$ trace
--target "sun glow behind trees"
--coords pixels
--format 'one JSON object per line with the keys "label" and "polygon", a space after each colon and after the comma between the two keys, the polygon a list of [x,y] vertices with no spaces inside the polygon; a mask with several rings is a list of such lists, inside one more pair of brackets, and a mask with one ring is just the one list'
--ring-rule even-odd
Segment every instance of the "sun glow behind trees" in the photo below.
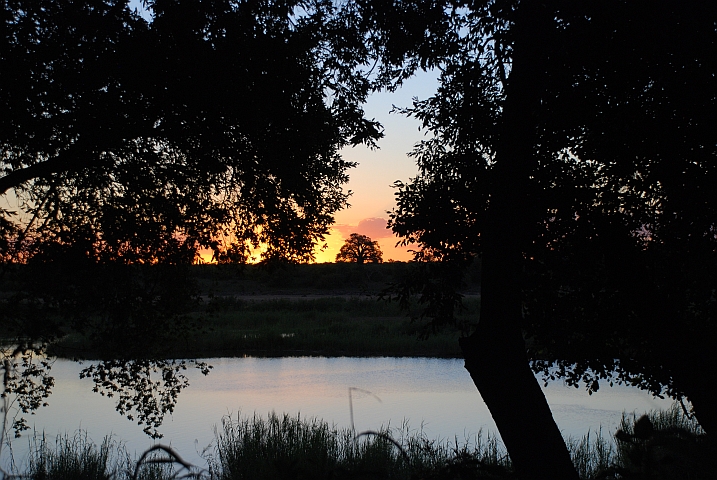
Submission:
{"label": "sun glow behind trees", "polygon": [[[326,239],[328,249],[321,251],[315,248],[316,262],[333,262],[345,239],[353,232],[367,235],[380,242],[385,258],[403,261],[413,260],[412,247],[396,246],[399,240],[385,225],[389,212],[395,208],[396,180],[408,181],[419,173],[415,160],[408,155],[420,141],[432,136],[431,132],[420,129],[421,123],[418,119],[406,116],[394,111],[394,107],[406,107],[412,105],[413,99],[425,99],[434,94],[438,85],[437,71],[421,72],[410,78],[395,92],[378,92],[371,95],[364,107],[367,116],[380,122],[384,127],[384,137],[377,141],[378,149],[372,149],[362,146],[344,148],[340,154],[347,160],[358,164],[349,171],[349,181],[345,188],[353,193],[348,200],[350,207],[335,213],[336,221]],[[378,218],[384,221],[384,226],[380,226]]]}
{"label": "sun glow behind trees", "polygon": [[[292,18],[283,7],[264,4],[146,2],[153,11],[151,23],[131,12],[121,1],[99,0],[86,4],[26,3],[20,0],[5,6],[9,36],[2,60],[6,110],[3,125],[3,175],[0,179],[0,192],[15,188],[38,231],[17,225],[29,237],[70,245],[78,234],[89,247],[109,249],[109,258],[131,254],[123,261],[138,262],[131,256],[147,248],[146,261],[164,258],[149,246],[183,241],[182,249],[208,248],[235,261],[246,261],[260,244],[268,245],[262,255],[296,261],[311,260],[313,245],[321,241],[333,219],[333,213],[345,206],[347,195],[342,189],[350,163],[342,160],[338,152],[343,146],[370,143],[380,135],[376,125],[360,110],[369,86],[355,66],[363,64],[363,54],[351,46],[327,42],[329,32],[315,33],[312,15],[331,14],[331,5],[312,6],[329,10]],[[229,236],[239,239],[233,250],[222,251],[217,239]],[[344,88],[336,82],[352,82],[361,89]],[[56,49],[66,53],[55,59]]]}
{"label": "sun glow behind trees", "polygon": [[[411,79],[396,93],[382,93],[373,95],[365,108],[367,119],[376,118],[386,126],[386,137],[379,142],[380,150],[373,150],[360,146],[342,148],[340,153],[348,163],[357,162],[359,167],[347,171],[351,176],[350,182],[342,188],[345,194],[350,190],[354,193],[348,200],[352,207],[335,213],[336,228],[328,229],[325,240],[316,242],[314,252],[316,261],[332,260],[341,243],[336,237],[342,225],[360,226],[364,219],[379,217],[385,218],[394,205],[392,184],[398,179],[408,179],[416,170],[414,162],[405,156],[420,137],[415,120],[396,115],[387,115],[393,104],[404,105],[409,104],[413,96],[425,97],[432,91],[435,84],[434,75],[430,74],[418,79]],[[25,193],[24,201],[31,202],[25,212],[13,205],[12,192],[4,197],[4,209],[18,211],[19,216],[14,218],[24,225],[32,216],[32,202],[41,202],[51,187],[45,186],[44,193],[40,192],[31,198]],[[384,243],[388,257],[403,259],[411,258],[404,248],[391,252],[396,241],[387,229]],[[132,1],[129,9],[137,8],[142,18],[151,23],[156,21],[145,7],[145,2]],[[83,102],[83,92],[69,92],[73,100],[64,115],[74,116],[73,109]],[[119,184],[107,186],[115,190],[116,198],[129,197],[138,192],[128,192],[120,179]],[[170,128],[170,119],[165,116],[158,119],[154,124],[155,133],[161,137],[162,129]],[[137,213],[137,224],[148,224],[154,213]],[[98,178],[96,172],[75,181],[74,188],[83,189],[82,182],[86,183],[92,178]],[[104,97],[111,96],[111,89],[104,87],[98,90],[100,96],[95,103],[100,106]],[[146,48],[136,48],[129,56],[140,58],[149,55]],[[135,118],[137,112],[125,112],[112,108],[118,117]],[[222,153],[211,152],[210,156],[223,162]],[[261,252],[251,247],[246,255],[250,257]],[[100,116],[91,128],[102,129]],[[121,95],[127,102],[131,102],[131,92]],[[194,91],[192,95],[207,96],[208,92]],[[75,204],[79,206],[86,198],[77,197]],[[210,258],[203,249],[200,253],[203,260]],[[157,149],[145,148],[146,152],[157,154]],[[186,234],[181,227],[176,236],[181,237]],[[174,85],[182,84],[181,78],[175,78]],[[145,96],[141,103],[150,102],[150,97]],[[181,185],[169,186],[181,192]],[[79,209],[62,214],[67,215],[77,213]],[[128,213],[117,211],[118,218]],[[213,83],[207,90],[217,89]],[[68,86],[72,80],[63,79]],[[106,129],[105,133],[112,133],[112,129]],[[109,156],[114,154],[112,150],[108,149]],[[82,120],[82,115],[75,115],[78,119]],[[171,227],[168,234],[174,235]],[[322,250],[323,245],[327,245],[327,250]],[[60,15],[54,18],[64,18]]]}

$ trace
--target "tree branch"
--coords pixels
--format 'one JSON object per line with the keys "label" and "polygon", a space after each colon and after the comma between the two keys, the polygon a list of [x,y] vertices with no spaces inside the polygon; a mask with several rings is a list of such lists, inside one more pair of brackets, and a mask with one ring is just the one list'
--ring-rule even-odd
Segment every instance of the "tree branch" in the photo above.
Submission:
{"label": "tree branch", "polygon": [[48,160],[15,170],[0,178],[0,195],[5,194],[9,189],[17,187],[30,180],[37,178],[46,178],[55,173],[78,169],[88,164],[91,157],[90,155],[82,155],[82,152],[77,152],[78,148],[63,150],[59,155]]}

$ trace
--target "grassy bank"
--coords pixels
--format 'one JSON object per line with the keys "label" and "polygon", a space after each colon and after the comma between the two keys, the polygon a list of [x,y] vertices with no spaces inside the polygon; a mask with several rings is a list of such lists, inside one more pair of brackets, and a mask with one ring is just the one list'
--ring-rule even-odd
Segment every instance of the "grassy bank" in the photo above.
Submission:
{"label": "grassy bank", "polygon": [[[205,454],[206,466],[200,467],[187,464],[171,448],[157,448],[133,460],[123,446],[107,439],[98,446],[89,441],[86,436],[62,437],[51,443],[43,437],[35,437],[30,458],[23,473],[13,473],[32,480],[97,479],[155,479],[188,478],[219,480],[252,479],[260,480],[291,479],[469,479],[514,478],[510,462],[499,442],[492,436],[478,436],[468,443],[433,441],[406,426],[356,435],[349,429],[340,429],[319,420],[298,417],[271,415],[267,418],[257,417],[225,419],[217,430],[213,450]],[[615,439],[604,437],[601,433],[586,436],[580,440],[568,440],[571,456],[582,479],[614,478],[657,479],[687,478],[698,480],[712,478],[715,470],[714,450],[695,422],[685,417],[676,405],[668,411],[649,413],[646,418],[625,417]],[[651,428],[648,434],[639,430],[649,421]]]}
{"label": "grassy bank", "polygon": [[[401,311],[397,303],[388,303],[372,298],[353,298],[332,297],[310,300],[292,300],[282,299],[261,301],[224,299],[215,302],[214,310],[208,318],[208,330],[195,338],[190,348],[195,351],[209,352],[216,349],[224,353],[237,352],[253,354],[259,353],[275,355],[308,354],[364,356],[368,355],[455,357],[460,355],[457,339],[458,333],[448,329],[437,333],[424,340],[418,338],[422,328],[421,321],[411,321],[410,312]],[[464,315],[477,317],[479,302],[472,300],[466,302],[467,309]]]}
{"label": "grassy bank", "polygon": [[[182,287],[176,290],[159,288],[156,283],[170,272],[137,267],[133,270],[99,269],[97,284],[108,297],[85,295],[86,288],[70,288],[71,292],[47,293],[47,298],[24,298],[26,292],[16,291],[29,267],[17,265],[0,280],[0,296],[12,310],[12,328],[0,333],[0,342],[15,343],[17,337],[48,335],[57,338],[48,353],[65,358],[114,358],[125,354],[125,343],[146,342],[137,349],[143,354],[164,358],[258,355],[276,356],[283,355],[417,356],[455,357],[460,355],[456,332],[440,331],[425,341],[418,340],[424,321],[411,322],[420,312],[421,306],[415,303],[406,311],[399,308],[398,303],[377,300],[389,285],[416,274],[418,265],[406,263],[344,264],[287,265],[271,268],[254,265],[197,265],[177,270]],[[479,307],[479,271],[476,266],[465,275],[466,310],[460,314],[471,323],[477,322]],[[41,319],[36,327],[26,318]],[[152,298],[155,288],[162,294]]]}
{"label": "grassy bank", "polygon": [[[195,266],[194,274],[201,289],[207,296],[208,313],[205,323],[205,332],[188,342],[189,351],[206,356],[218,354],[223,355],[335,355],[368,356],[374,355],[456,357],[462,355],[457,343],[458,333],[447,329],[430,336],[427,340],[418,340],[423,326],[422,320],[412,321],[420,314],[420,307],[414,304],[408,311],[400,309],[398,303],[378,300],[379,295],[391,284],[399,282],[412,272],[415,265],[404,263],[366,264],[337,264],[288,265],[283,268],[269,269],[251,265],[240,268],[229,266]],[[477,322],[480,303],[478,299],[480,271],[478,263],[465,273],[465,310],[459,314],[471,322]]]}
{"label": "grassy bank", "polygon": [[[200,329],[180,341],[166,354],[170,357],[193,358],[223,356],[262,355],[272,356],[295,355],[362,356],[415,356],[456,357],[461,355],[457,341],[458,332],[448,329],[437,333],[424,340],[419,338],[423,322],[411,320],[411,312],[402,311],[396,302],[388,303],[373,297],[330,296],[308,299],[296,296],[292,299],[264,295],[255,299],[243,297],[219,296],[207,299],[204,311],[195,312]],[[76,352],[82,352],[91,358],[93,354],[86,339],[78,335],[69,335],[51,348],[51,354],[70,357]],[[468,297],[465,301],[466,310],[460,314],[475,322],[479,309],[479,299]]]}

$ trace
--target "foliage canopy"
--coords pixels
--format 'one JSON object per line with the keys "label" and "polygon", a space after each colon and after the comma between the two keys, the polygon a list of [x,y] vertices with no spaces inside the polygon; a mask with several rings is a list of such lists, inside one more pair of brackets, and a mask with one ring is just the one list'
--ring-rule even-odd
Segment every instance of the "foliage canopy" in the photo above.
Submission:
{"label": "foliage canopy", "polygon": [[[84,370],[95,381],[97,391],[117,397],[119,412],[143,422],[152,436],[186,382],[181,373],[188,363],[160,361],[162,347],[188,336],[201,325],[188,313],[201,299],[186,267],[197,259],[199,249],[210,248],[218,262],[246,263],[253,248],[264,245],[263,260],[299,262],[312,259],[314,246],[323,239],[336,211],[346,205],[347,194],[342,190],[350,166],[338,153],[343,146],[371,144],[382,135],[379,123],[365,117],[361,106],[379,74],[364,70],[369,49],[361,35],[348,27],[331,1],[192,1],[154,0],[144,2],[152,17],[150,22],[129,8],[127,0],[59,2],[52,0],[7,0],[0,6],[0,109],[0,195],[18,208],[0,209],[0,321],[3,345],[10,343],[19,348],[1,353],[4,395],[25,395],[29,388],[13,378],[32,378],[32,370],[23,369],[23,360],[44,352],[45,343],[71,332],[87,335],[106,357],[100,364]],[[35,409],[43,400],[31,395],[26,403]],[[49,392],[48,368],[38,373]]]}
{"label": "foliage canopy", "polygon": [[372,84],[357,66],[365,60],[348,35],[335,42],[338,24],[322,20],[333,12],[326,2],[235,2],[228,0],[205,2],[148,1],[154,19],[150,23],[129,8],[125,0],[70,2],[12,0],[4,3],[0,85],[3,114],[0,124],[0,193],[14,192],[23,212],[2,211],[3,257],[6,261],[33,254],[40,244],[79,245],[99,261],[180,263],[193,261],[199,247],[211,248],[219,261],[243,262],[259,243],[268,246],[263,258],[310,260],[314,245],[324,237],[335,211],[347,205],[342,186],[352,165],[337,153],[342,146],[371,143],[382,135],[378,123],[364,118],[361,106]]}
{"label": "foliage canopy", "polygon": [[408,242],[421,245],[421,254],[459,263],[484,253],[483,238],[497,227],[489,217],[499,196],[526,197],[517,216],[512,218],[522,259],[520,281],[523,322],[534,367],[548,378],[565,377],[569,384],[585,383],[591,392],[598,389],[600,378],[630,383],[660,394],[689,397],[696,406],[710,383],[704,372],[713,372],[717,359],[711,346],[717,336],[714,320],[717,306],[717,192],[713,187],[717,178],[717,76],[717,9],[712,2],[605,2],[582,4],[557,0],[543,3],[545,21],[534,39],[541,54],[532,71],[537,102],[523,106],[521,121],[530,122],[530,165],[520,193],[499,191],[517,159],[499,156],[504,127],[514,120],[505,118],[512,77],[522,60],[516,59],[515,42],[523,1],[497,1],[474,3],[454,12],[454,51],[436,54],[442,66],[438,93],[402,111],[419,119],[431,135],[413,150],[421,172],[408,183],[399,183],[398,203],[391,219],[392,228]]}

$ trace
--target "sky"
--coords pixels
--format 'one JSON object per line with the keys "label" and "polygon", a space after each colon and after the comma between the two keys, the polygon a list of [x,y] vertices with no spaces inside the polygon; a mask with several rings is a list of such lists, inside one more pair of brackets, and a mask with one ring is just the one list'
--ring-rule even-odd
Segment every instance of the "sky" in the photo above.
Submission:
{"label": "sky", "polygon": [[395,204],[393,183],[397,180],[407,181],[417,173],[416,161],[406,155],[423,138],[424,132],[419,131],[419,121],[391,112],[392,106],[406,107],[411,105],[413,96],[424,100],[434,92],[436,87],[435,74],[423,73],[410,79],[395,93],[384,92],[373,94],[364,108],[367,118],[376,118],[384,127],[384,137],[378,143],[379,149],[372,150],[363,146],[343,149],[341,153],[344,159],[358,163],[357,167],[349,171],[350,180],[345,188],[353,192],[349,200],[351,207],[338,212],[330,236],[326,238],[327,249],[316,252],[316,262],[333,262],[344,240],[352,233],[366,235],[377,241],[383,253],[384,260],[409,260],[413,258],[407,247],[395,247],[398,240],[386,227],[389,212]]}

